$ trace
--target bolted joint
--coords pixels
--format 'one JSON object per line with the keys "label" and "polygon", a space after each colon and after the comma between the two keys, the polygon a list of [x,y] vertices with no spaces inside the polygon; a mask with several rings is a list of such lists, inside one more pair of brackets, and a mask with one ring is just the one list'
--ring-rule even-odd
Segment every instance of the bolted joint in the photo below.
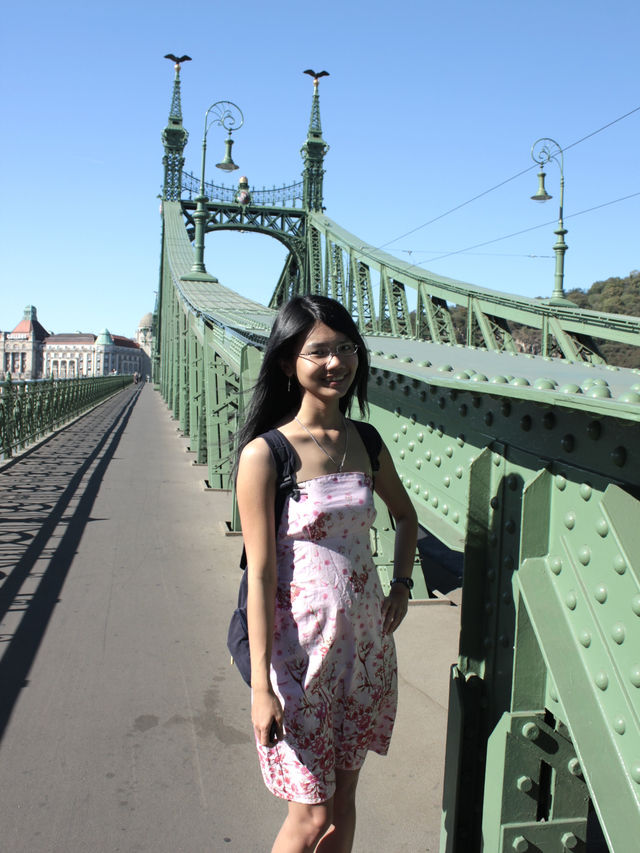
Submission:
{"label": "bolted joint", "polygon": [[529,844],[524,836],[520,835],[515,838],[512,843],[512,848],[515,853],[526,853],[529,849]]}
{"label": "bolted joint", "polygon": [[561,840],[562,845],[564,850],[573,850],[577,849],[578,844],[578,840],[574,833],[570,832],[567,832],[562,835]]}

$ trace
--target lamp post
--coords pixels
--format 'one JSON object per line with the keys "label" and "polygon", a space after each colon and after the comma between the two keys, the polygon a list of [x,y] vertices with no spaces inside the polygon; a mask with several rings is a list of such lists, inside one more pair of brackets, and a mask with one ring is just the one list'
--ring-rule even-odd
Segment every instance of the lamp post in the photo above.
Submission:
{"label": "lamp post", "polygon": [[574,306],[573,302],[565,298],[563,289],[564,273],[564,256],[568,248],[564,238],[567,233],[563,223],[564,185],[564,171],[563,150],[557,142],[549,138],[540,138],[532,145],[531,152],[532,159],[541,167],[538,176],[538,191],[530,198],[541,203],[551,199],[551,195],[547,193],[544,182],[546,173],[543,171],[543,167],[552,160],[557,164],[560,170],[560,194],[558,226],[554,233],[558,236],[553,248],[555,255],[555,266],[554,287],[550,301],[551,305],[568,306]]}
{"label": "lamp post", "polygon": [[238,169],[232,158],[233,139],[231,137],[232,131],[240,128],[244,122],[243,114],[239,107],[231,102],[225,101],[219,101],[211,105],[206,111],[202,144],[201,176],[200,181],[199,194],[196,199],[196,209],[193,216],[195,229],[194,246],[195,257],[190,273],[182,278],[190,280],[217,282],[216,278],[207,273],[204,261],[204,242],[206,226],[208,198],[205,193],[205,174],[207,139],[208,132],[212,125],[216,124],[223,127],[228,132],[228,137],[225,142],[225,155],[222,161],[215,165],[223,171],[232,171]]}

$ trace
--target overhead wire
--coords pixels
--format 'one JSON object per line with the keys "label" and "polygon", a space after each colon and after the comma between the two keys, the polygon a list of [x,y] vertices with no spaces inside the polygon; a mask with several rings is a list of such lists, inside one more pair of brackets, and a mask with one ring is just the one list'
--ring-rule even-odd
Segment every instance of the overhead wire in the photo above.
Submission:
{"label": "overhead wire", "polygon": [[[378,249],[382,249],[442,219],[525,174],[533,169],[537,168],[539,164],[534,164],[504,180],[490,188],[459,204],[447,211],[377,247]],[[589,139],[639,111],[640,105],[590,133],[564,147],[562,151],[568,150]],[[605,206],[616,202],[608,202],[601,206]],[[466,251],[461,249],[460,252],[454,252],[449,254],[455,254]],[[506,239],[506,236],[498,239]]]}

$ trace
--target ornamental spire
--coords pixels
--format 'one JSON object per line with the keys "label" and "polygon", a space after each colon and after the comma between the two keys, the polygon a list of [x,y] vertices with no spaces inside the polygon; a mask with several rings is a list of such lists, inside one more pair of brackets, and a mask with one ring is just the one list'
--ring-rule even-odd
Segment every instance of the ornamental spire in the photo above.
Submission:
{"label": "ornamental spire", "polygon": [[314,77],[314,90],[307,139],[300,150],[304,161],[303,183],[303,204],[309,210],[321,211],[323,207],[323,177],[324,173],[323,164],[324,156],[329,149],[329,147],[322,137],[319,97],[319,79],[330,74],[326,71],[316,72],[308,68],[304,73]]}
{"label": "ornamental spire", "polygon": [[163,199],[172,201],[179,200],[181,196],[181,184],[184,161],[183,151],[188,139],[188,133],[182,126],[181,94],[180,89],[180,69],[181,63],[192,60],[189,56],[185,55],[178,57],[173,54],[168,54],[164,57],[174,61],[175,73],[171,104],[167,127],[163,130],[162,137],[165,153],[163,158],[164,174]]}

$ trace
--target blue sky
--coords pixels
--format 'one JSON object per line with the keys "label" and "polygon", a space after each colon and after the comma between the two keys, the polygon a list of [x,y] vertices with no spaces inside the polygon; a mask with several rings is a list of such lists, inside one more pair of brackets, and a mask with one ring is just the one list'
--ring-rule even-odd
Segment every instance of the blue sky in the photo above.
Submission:
{"label": "blue sky", "polygon": [[[331,147],[326,159],[325,200],[328,215],[364,241],[446,276],[511,293],[549,296],[553,283],[553,224],[469,251],[459,251],[556,219],[560,170],[547,166],[547,189],[555,198],[541,206],[529,200],[536,188],[536,168],[425,228],[418,227],[532,166],[530,147],[538,137],[551,137],[565,147],[566,290],[640,268],[640,195],[587,213],[580,212],[640,192],[638,162],[640,110],[574,147],[576,141],[640,106],[637,46],[640,8],[635,0],[565,0],[556,4],[533,4],[512,0],[412,0],[353,2],[212,2],[186,5],[167,1],[116,0],[103,4],[37,1],[5,8],[2,28],[4,193],[0,225],[3,258],[0,329],[14,328],[28,303],[36,305],[42,325],[53,331],[101,331],[132,335],[141,316],[154,307],[160,247],[159,193],[162,179],[161,133],[169,112],[174,67],[164,53],[190,54],[182,73],[182,107],[189,138],[186,167],[198,173],[204,112],[214,100],[232,100],[242,107],[246,125],[235,134],[234,158],[253,186],[270,186],[300,179],[300,151],[308,126],[312,85],[303,68],[327,69],[331,76],[321,81],[322,134]],[[216,234],[207,237],[206,264],[222,283],[262,302],[269,298],[284,260],[278,242],[254,235]],[[208,180],[223,149],[224,134],[214,126],[208,135]],[[217,171],[224,184],[235,180]]]}

